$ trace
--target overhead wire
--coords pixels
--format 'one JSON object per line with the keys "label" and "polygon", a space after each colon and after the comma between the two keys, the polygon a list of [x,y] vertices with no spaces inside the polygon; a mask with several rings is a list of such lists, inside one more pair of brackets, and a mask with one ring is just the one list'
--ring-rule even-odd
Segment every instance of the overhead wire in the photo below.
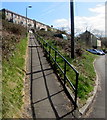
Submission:
{"label": "overhead wire", "polygon": [[75,26],[74,30],[75,28],[75,35],[76,35],[80,34],[78,33],[82,31],[78,28],[77,29],[78,26],[76,24],[77,24],[77,20],[76,17],[80,16],[79,15],[79,11],[78,8],[79,2],[75,1],[75,24],[74,28]]}
{"label": "overhead wire", "polygon": [[55,8],[59,8],[61,6],[62,2],[56,2],[59,4],[54,5],[56,4],[54,4],[50,6],[44,10],[43,11],[41,15],[40,16],[40,17],[48,14],[56,10],[55,9]]}

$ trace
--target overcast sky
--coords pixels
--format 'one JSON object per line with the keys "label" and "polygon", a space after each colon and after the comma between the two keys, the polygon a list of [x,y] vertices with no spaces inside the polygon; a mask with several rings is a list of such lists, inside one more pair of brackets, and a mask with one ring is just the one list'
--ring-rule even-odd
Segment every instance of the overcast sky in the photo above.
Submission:
{"label": "overcast sky", "polygon": [[[32,8],[30,9],[28,9],[28,17],[36,20],[46,24],[48,25],[52,25],[56,28],[61,27],[65,27],[68,31],[70,28],[70,7],[69,2],[63,2],[64,1],[69,1],[67,0],[58,0],[62,2],[58,2],[57,2],[50,0],[51,1],[47,0],[47,2],[43,2],[44,0],[38,0],[42,2],[39,2],[38,2],[34,0],[30,0],[31,2],[28,1],[26,2],[23,0],[23,2],[20,2],[20,0],[17,0],[17,2],[13,2],[9,0],[2,0],[2,3],[0,7],[1,9],[4,8],[5,8],[12,11],[25,16],[26,12],[26,8],[28,5],[32,5]],[[74,3],[74,7],[75,13],[74,11],[75,19],[74,17],[75,23],[75,32],[82,32],[86,30],[86,29],[91,31],[95,29],[102,31],[105,31],[105,0],[94,0],[94,3],[93,0],[89,0],[84,2],[84,0],[76,0]]]}

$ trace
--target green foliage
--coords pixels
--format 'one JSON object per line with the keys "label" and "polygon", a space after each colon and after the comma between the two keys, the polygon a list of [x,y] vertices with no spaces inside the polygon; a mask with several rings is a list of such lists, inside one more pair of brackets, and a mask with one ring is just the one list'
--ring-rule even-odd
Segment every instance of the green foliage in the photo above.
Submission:
{"label": "green foliage", "polygon": [[6,20],[2,20],[2,36],[0,36],[2,40],[2,76],[2,98],[3,102],[2,109],[3,118],[12,118],[19,117],[20,119],[20,110],[22,106],[23,102],[23,93],[22,95],[23,87],[23,80],[25,73],[24,75],[25,60],[25,56],[27,44],[27,39],[28,38],[24,39],[26,34],[26,30],[23,26],[11,23],[12,22],[7,22]]}
{"label": "green foliage", "polygon": [[24,38],[26,34],[26,31],[24,27],[20,25],[15,24],[8,22],[5,20],[2,21],[3,28],[2,37],[1,35],[2,43],[2,47],[3,59],[9,60],[8,59],[15,54],[13,53],[14,49],[15,51],[16,45],[17,44],[20,42],[21,38]]}
{"label": "green foliage", "polygon": [[82,56],[83,52],[81,48],[82,47],[79,47],[75,49],[75,52],[77,56]]}
{"label": "green foliage", "polygon": [[25,36],[26,34],[26,28],[21,25],[12,23],[5,20],[2,20],[3,31],[4,30],[5,30],[14,34],[21,35],[21,36]]}
{"label": "green foliage", "polygon": [[48,27],[47,31],[53,31],[51,29],[53,28]]}
{"label": "green foliage", "polygon": [[49,37],[47,38],[52,37],[53,37],[54,33],[55,32],[41,30],[37,32],[40,36],[45,37]]}
{"label": "green foliage", "polygon": [[[80,101],[85,101],[90,95],[89,93],[93,90],[95,82],[94,79],[95,81],[96,75],[94,70],[93,63],[94,59],[98,56],[96,55],[94,55],[90,53],[83,49],[78,48],[78,51],[77,51],[79,55],[74,59],[69,58],[69,56],[65,50],[64,51],[63,47],[58,44],[56,44],[56,40],[50,39],[44,41],[48,42],[52,47],[53,47],[59,51],[75,68],[79,71],[79,76],[78,93],[78,98],[80,98]],[[69,79],[70,79],[74,86],[75,86],[75,80],[76,82],[75,73],[67,64],[67,69],[66,74]],[[57,56],[56,60],[60,66],[63,71],[64,69],[64,60],[58,56]],[[59,76],[63,79],[64,76],[62,74],[59,69],[57,69],[57,73],[61,75]],[[53,50],[52,49],[51,54],[53,57],[53,59],[55,54]],[[41,42],[43,42],[42,40]]]}
{"label": "green foliage", "polygon": [[4,59],[3,61],[2,72],[3,70],[2,75],[3,75],[2,80],[3,78],[2,83],[3,81],[2,85],[3,91],[2,90],[3,94],[3,107],[2,105],[3,113],[3,118],[12,118],[16,116],[17,116],[17,115],[21,108],[23,103],[23,96],[22,92],[23,88],[23,80],[24,74],[23,69],[24,71],[25,62],[24,55],[25,57],[27,43],[27,39],[24,39],[20,41],[21,42],[16,45],[16,50],[14,52],[14,56],[11,56],[8,61]]}
{"label": "green foliage", "polygon": [[20,41],[20,37],[13,34],[9,35],[11,34],[7,34],[7,36],[4,32],[2,35],[3,35],[2,38],[2,54],[3,52],[2,56],[3,60],[6,59],[7,60],[13,55],[15,54],[13,52],[16,48],[16,43],[17,45]]}

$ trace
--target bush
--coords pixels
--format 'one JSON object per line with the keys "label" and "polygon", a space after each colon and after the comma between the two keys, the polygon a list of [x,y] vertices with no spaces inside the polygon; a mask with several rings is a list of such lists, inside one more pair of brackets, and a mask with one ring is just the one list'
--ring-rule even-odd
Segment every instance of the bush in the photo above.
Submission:
{"label": "bush", "polygon": [[23,36],[21,35],[25,36],[26,34],[26,28],[21,25],[12,23],[5,20],[2,20],[3,31],[4,30],[5,30],[14,34],[20,35]]}
{"label": "bush", "polygon": [[82,56],[83,52],[84,51],[80,48],[76,48],[75,51],[76,55],[78,56]]}
{"label": "bush", "polygon": [[45,31],[41,30],[37,32],[40,36],[45,37],[49,37],[47,38],[51,37],[51,39],[54,35],[54,32],[49,31]]}
{"label": "bush", "polygon": [[13,53],[16,47],[17,43],[19,43],[21,38],[22,39],[25,37],[26,33],[26,28],[23,27],[23,26],[16,24],[10,23],[12,22],[7,22],[6,20],[2,20],[2,25],[3,27],[2,28],[3,30],[1,38],[2,40],[2,51],[3,55],[2,53],[3,59],[9,60],[10,57],[13,56]]}
{"label": "bush", "polygon": [[8,35],[10,34],[5,35],[3,32],[2,41],[2,54],[3,52],[2,56],[4,60],[4,57],[7,61],[9,58],[10,57],[13,55],[13,51],[15,50],[17,42],[18,44],[20,40],[20,37],[13,35]]}

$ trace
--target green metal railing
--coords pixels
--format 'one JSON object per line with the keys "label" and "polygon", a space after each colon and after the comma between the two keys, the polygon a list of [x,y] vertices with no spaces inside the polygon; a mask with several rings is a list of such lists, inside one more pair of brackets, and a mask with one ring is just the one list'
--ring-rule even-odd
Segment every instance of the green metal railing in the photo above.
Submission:
{"label": "green metal railing", "polygon": [[[37,40],[45,52],[47,57],[48,57],[48,61],[49,59],[52,63],[53,61],[53,65],[56,71],[58,69],[59,72],[60,70],[60,76],[62,73],[63,77],[63,84],[67,91],[68,87],[70,88],[70,90],[71,88],[74,94],[74,98],[72,98],[72,100],[74,104],[74,109],[78,108],[77,107],[77,101],[78,85],[78,80],[79,74],[77,70],[62,56],[59,52],[48,43],[40,36],[36,34],[35,36]],[[76,74],[74,75],[73,76],[75,76],[76,77],[72,79],[76,79],[72,81],[75,81],[75,86],[71,81],[67,75],[68,70],[68,68],[70,73],[70,69]],[[61,58],[63,63],[64,63],[63,65],[63,69],[61,66],[58,61],[59,58]],[[71,77],[72,75],[72,73],[71,71]]]}

